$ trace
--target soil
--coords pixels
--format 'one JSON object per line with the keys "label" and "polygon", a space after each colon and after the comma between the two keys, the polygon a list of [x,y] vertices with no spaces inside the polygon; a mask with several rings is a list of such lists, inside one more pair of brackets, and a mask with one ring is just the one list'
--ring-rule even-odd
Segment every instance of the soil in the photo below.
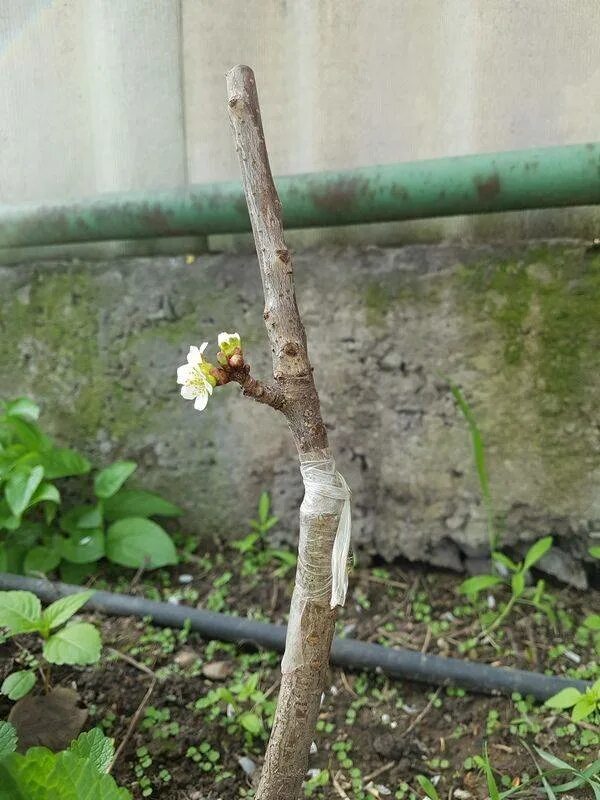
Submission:
{"label": "soil", "polygon": [[[105,650],[99,667],[56,669],[53,683],[77,689],[89,714],[86,728],[101,725],[119,744],[127,740],[112,774],[137,797],[155,797],[164,800],[227,800],[253,796],[279,680],[278,655],[258,651],[249,643],[237,646],[204,641],[189,632],[155,628],[146,620],[83,615],[101,626]],[[479,800],[488,796],[485,776],[473,759],[487,751],[500,788],[523,786],[520,797],[546,797],[538,781],[526,782],[537,775],[535,758],[541,769],[552,769],[530,748],[535,745],[580,768],[600,758],[599,716],[574,725],[567,715],[519,698],[489,697],[387,678],[377,674],[353,674],[332,667],[323,702],[306,794],[315,798],[406,798],[426,796],[416,776],[425,776],[435,784],[440,798]],[[557,620],[553,621],[530,605],[518,604],[507,620],[483,642],[475,644],[488,603],[485,599],[476,610],[458,592],[460,577],[399,563],[378,568],[356,568],[350,579],[349,601],[339,617],[339,634],[430,653],[473,659],[492,664],[596,679],[600,638],[580,626],[585,616],[600,608],[600,593],[595,589],[585,594],[557,585],[546,590]],[[158,571],[131,579],[105,574],[95,586],[284,623],[291,592],[291,569],[285,577],[275,574],[286,563],[270,552],[246,558],[228,548],[209,557],[193,556],[173,571]],[[10,641],[1,646],[0,678],[22,665],[23,649]],[[194,704],[220,688],[234,693],[201,709]],[[155,686],[129,737],[127,732],[151,684]],[[252,732],[243,729],[241,718],[247,711],[262,718],[262,727],[255,731],[256,718],[246,721]],[[0,718],[6,718],[13,703],[0,698]],[[570,797],[592,797],[587,789],[575,789]],[[507,600],[501,591],[494,594],[499,605]],[[257,687],[243,686],[255,674]],[[26,636],[18,643],[36,648]],[[553,776],[555,785],[569,778]]]}

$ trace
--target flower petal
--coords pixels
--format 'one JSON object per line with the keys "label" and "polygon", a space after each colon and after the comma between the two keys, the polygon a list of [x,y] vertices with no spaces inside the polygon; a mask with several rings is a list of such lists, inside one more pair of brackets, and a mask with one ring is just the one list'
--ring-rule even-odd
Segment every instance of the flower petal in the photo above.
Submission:
{"label": "flower petal", "polygon": [[238,332],[233,333],[221,332],[218,336],[218,344],[221,349],[222,344],[226,344],[233,339],[237,342],[241,341],[240,340],[240,336]]}
{"label": "flower petal", "polygon": [[202,354],[205,350],[208,345],[208,342],[203,342],[199,349],[199,353]]}
{"label": "flower petal", "polygon": [[194,408],[200,411],[206,408],[208,401],[208,393],[198,395],[194,403]]}
{"label": "flower petal", "polygon": [[188,364],[192,366],[198,365],[202,361],[201,350],[196,346],[190,346],[187,358]]}
{"label": "flower petal", "polygon": [[192,369],[191,364],[187,364],[180,366],[177,370],[177,383],[183,383],[187,382],[190,377]]}
{"label": "flower petal", "polygon": [[185,399],[192,400],[198,396],[198,389],[186,383],[181,389],[181,396]]}

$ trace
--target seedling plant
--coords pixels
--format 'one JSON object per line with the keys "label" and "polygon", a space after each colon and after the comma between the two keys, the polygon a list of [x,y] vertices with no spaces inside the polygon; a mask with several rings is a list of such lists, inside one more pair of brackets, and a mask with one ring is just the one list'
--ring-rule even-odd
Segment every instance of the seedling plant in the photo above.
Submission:
{"label": "seedling plant", "polygon": [[49,691],[51,687],[50,665],[87,665],[95,663],[101,658],[101,639],[97,628],[89,622],[68,622],[85,604],[94,592],[88,591],[61,598],[42,610],[39,598],[27,591],[0,591],[0,627],[6,628],[8,637],[16,637],[22,634],[37,634],[42,641],[42,657],[36,658],[25,648],[21,646],[29,665],[24,669],[13,672],[3,681],[0,691],[14,701],[20,700],[32,690],[37,680],[37,671],[42,675],[45,690]]}

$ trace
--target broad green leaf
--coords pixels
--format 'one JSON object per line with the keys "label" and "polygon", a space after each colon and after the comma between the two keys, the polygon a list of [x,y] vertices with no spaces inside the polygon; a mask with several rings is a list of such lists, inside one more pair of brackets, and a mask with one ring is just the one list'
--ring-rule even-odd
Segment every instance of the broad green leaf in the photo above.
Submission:
{"label": "broad green leaf", "polygon": [[43,502],[49,502],[57,504],[60,504],[60,495],[59,491],[52,483],[46,482],[42,482],[35,491],[27,507],[31,507],[36,504]]}
{"label": "broad green leaf", "polygon": [[171,517],[178,516],[182,513],[181,509],[154,493],[142,490],[121,489],[115,494],[103,502],[105,516],[108,521],[113,521],[126,517],[145,517],[160,516]]}
{"label": "broad green leaf", "polygon": [[525,586],[525,575],[523,571],[520,571],[513,574],[511,578],[511,584],[513,596],[514,595],[518,597],[523,593]]}
{"label": "broad green leaf", "polygon": [[524,561],[524,570],[527,571],[549,551],[553,544],[553,540],[552,536],[548,536],[537,541],[531,546],[526,555]]}
{"label": "broad green leaf", "polygon": [[6,500],[3,497],[0,501],[0,530],[5,529],[9,531],[13,531],[20,527],[21,521],[20,514],[19,516],[15,516],[10,509]]}
{"label": "broad green leaf", "polygon": [[55,548],[49,546],[41,545],[29,550],[25,556],[23,567],[25,574],[32,574],[41,573],[45,575],[53,570],[59,565],[61,558],[60,552]]}
{"label": "broad green leaf", "polygon": [[98,631],[91,623],[74,623],[65,627],[54,634],[44,643],[43,654],[47,661],[54,664],[93,664],[99,660],[101,651],[101,639]]}
{"label": "broad green leaf", "polygon": [[112,497],[135,470],[138,465],[132,461],[118,461],[97,473],[94,482],[94,490],[97,497],[104,499]]}
{"label": "broad green leaf", "polygon": [[589,554],[593,557],[597,559],[600,559],[600,546],[595,546],[590,548],[589,549]]}
{"label": "broad green leaf", "polygon": [[47,479],[54,479],[85,474],[89,472],[91,468],[90,462],[84,457],[72,449],[66,448],[52,448],[40,456],[40,462],[44,468]]}
{"label": "broad green leaf", "polygon": [[0,530],[4,529],[8,531],[16,531],[21,524],[21,516],[16,517],[12,512],[8,506],[8,504],[4,498],[0,502]]}
{"label": "broad green leaf", "polygon": [[31,592],[16,590],[18,591],[0,591],[0,627],[7,627],[12,634],[29,632],[37,630],[41,620],[41,604],[39,599]]}
{"label": "broad green leaf", "polygon": [[40,452],[47,449],[51,446],[51,440],[41,432],[33,422],[30,422],[18,416],[11,416],[6,419],[6,425],[11,429],[11,433],[30,451]]}
{"label": "broad green leaf", "polygon": [[59,522],[61,529],[70,534],[79,535],[83,529],[100,527],[102,523],[102,516],[98,505],[78,505],[71,508],[65,513],[61,515]]}
{"label": "broad green leaf", "polygon": [[426,776],[422,775],[417,775],[416,778],[427,797],[433,800],[440,800],[439,794],[435,787],[432,783]]}
{"label": "broad green leaf", "polygon": [[72,534],[69,538],[61,540],[60,546],[62,557],[71,563],[80,564],[86,564],[93,563],[101,559],[105,554],[105,536],[102,529],[92,530],[86,530],[84,529]]}
{"label": "broad green leaf", "polygon": [[35,421],[39,418],[40,410],[39,406],[29,399],[24,397],[8,402],[6,405],[5,412],[7,416],[14,416],[21,417],[27,420]]}
{"label": "broad green leaf", "polygon": [[241,727],[252,735],[255,736],[259,735],[263,730],[263,726],[261,718],[253,712],[244,712],[238,716],[238,721]]}
{"label": "broad green leaf", "polygon": [[114,740],[106,736],[100,728],[96,727],[89,731],[80,734],[70,745],[69,750],[81,758],[86,759],[92,764],[98,773],[107,773],[109,769],[114,756]]}
{"label": "broad green leaf", "polygon": [[149,569],[177,563],[177,557],[174,545],[168,534],[157,524],[152,521],[142,518],[131,517],[119,520],[109,527],[106,538],[106,556],[112,561],[123,566],[138,568],[144,566]]}
{"label": "broad green leaf", "polygon": [[594,712],[598,705],[596,698],[589,692],[585,692],[580,698],[573,708],[571,715],[573,721],[577,722],[584,719],[589,716]]}
{"label": "broad green leaf", "polygon": [[13,725],[7,721],[0,720],[0,759],[12,752],[16,751],[17,743],[17,734]]}
{"label": "broad green leaf", "polygon": [[44,748],[36,747],[30,749],[25,756],[14,752],[0,761],[0,800],[131,800],[131,794],[124,788],[119,788],[111,775],[99,773],[91,760],[79,757],[76,753],[69,750],[56,754]]}
{"label": "broad green leaf", "polygon": [[576,687],[567,687],[551,697],[545,702],[545,705],[551,708],[560,709],[570,708],[576,704],[582,695]]}
{"label": "broad green leaf", "polygon": [[484,590],[503,583],[503,581],[500,577],[486,574],[475,576],[464,581],[458,588],[459,592],[466,595],[475,595]]}
{"label": "broad green leaf", "polygon": [[20,516],[28,506],[35,492],[42,480],[44,473],[43,467],[37,466],[27,471],[19,471],[12,473],[7,482],[5,489],[5,494],[6,500],[12,512],[16,516]]}
{"label": "broad green leaf", "polygon": [[43,611],[42,619],[46,626],[51,630],[65,623],[78,611],[83,607],[95,592],[94,590],[89,590],[64,597],[54,602]]}
{"label": "broad green leaf", "polygon": [[28,694],[36,683],[36,674],[31,670],[21,670],[12,673],[6,677],[0,688],[0,692],[5,695],[11,700],[16,701]]}
{"label": "broad green leaf", "polygon": [[100,504],[91,507],[80,515],[76,526],[81,529],[93,529],[101,527],[103,522],[102,515],[102,508]]}
{"label": "broad green leaf", "polygon": [[60,566],[59,571],[61,580],[66,583],[78,586],[82,585],[94,572],[95,566],[94,562],[88,563],[80,564],[63,561]]}

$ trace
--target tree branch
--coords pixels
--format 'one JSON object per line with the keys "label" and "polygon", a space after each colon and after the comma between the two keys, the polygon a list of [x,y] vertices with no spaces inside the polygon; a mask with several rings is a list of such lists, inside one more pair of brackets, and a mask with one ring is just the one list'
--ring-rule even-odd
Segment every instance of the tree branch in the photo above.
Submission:
{"label": "tree branch", "polygon": [[227,75],[229,115],[239,158],[246,198],[257,250],[265,300],[264,319],[271,345],[274,377],[277,385],[286,399],[285,413],[300,453],[322,450],[328,447],[327,433],[322,420],[319,401],[307,350],[306,335],[297,306],[294,288],[292,258],[284,239],[280,201],[274,184],[265,143],[254,75],[248,66],[236,66]]}
{"label": "tree branch", "polygon": [[[256,800],[295,800],[300,793],[306,771],[327,672],[336,614],[330,607],[332,579],[332,554],[342,508],[339,497],[333,491],[324,491],[319,481],[324,480],[327,486],[348,488],[335,472],[308,354],[306,336],[296,302],[291,254],[284,241],[280,203],[272,177],[264,137],[254,76],[250,67],[236,66],[227,75],[229,116],[239,158],[244,188],[256,246],[265,300],[264,318],[271,346],[275,384],[284,401],[280,408],[287,418],[304,471],[315,468],[307,462],[325,464],[330,471],[321,472],[317,482],[319,489],[307,487],[300,513],[300,532],[296,581],[290,612],[279,699]],[[246,393],[256,396],[256,383],[248,375],[243,384]]]}

